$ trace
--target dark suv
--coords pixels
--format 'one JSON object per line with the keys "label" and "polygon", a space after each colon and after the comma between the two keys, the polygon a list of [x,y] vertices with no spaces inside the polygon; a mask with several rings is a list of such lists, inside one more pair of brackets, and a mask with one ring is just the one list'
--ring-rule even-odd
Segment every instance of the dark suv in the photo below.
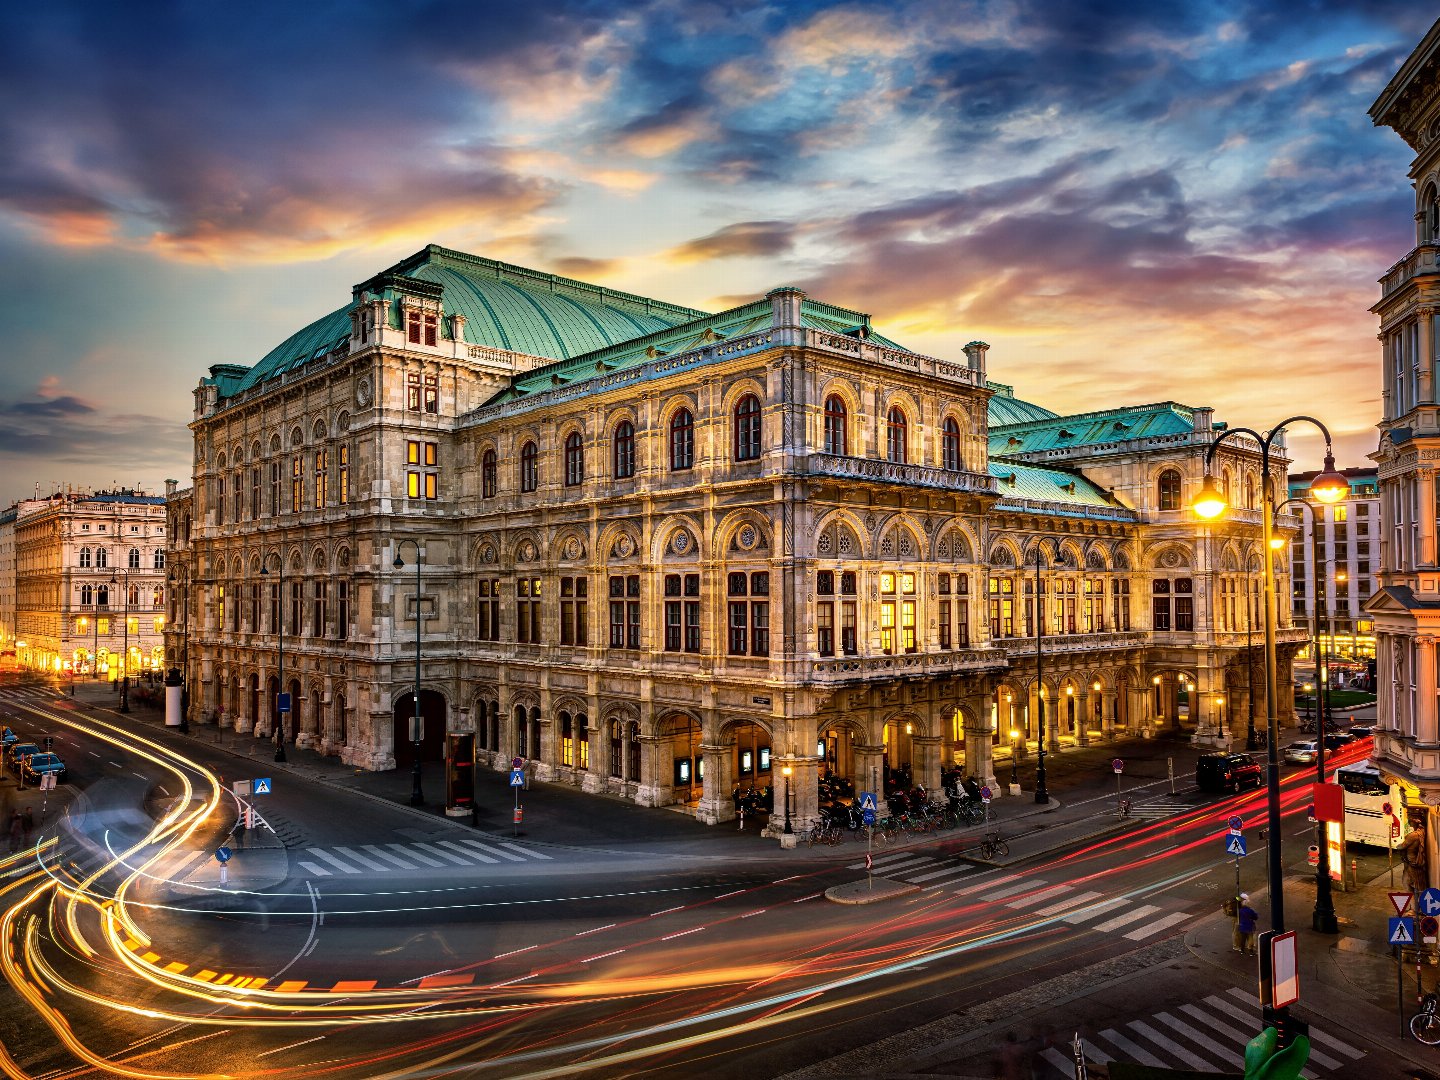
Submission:
{"label": "dark suv", "polygon": [[1217,792],[1237,791],[1246,786],[1258,787],[1262,784],[1263,768],[1249,754],[1216,752],[1202,755],[1198,758],[1196,768],[1196,784],[1203,791]]}

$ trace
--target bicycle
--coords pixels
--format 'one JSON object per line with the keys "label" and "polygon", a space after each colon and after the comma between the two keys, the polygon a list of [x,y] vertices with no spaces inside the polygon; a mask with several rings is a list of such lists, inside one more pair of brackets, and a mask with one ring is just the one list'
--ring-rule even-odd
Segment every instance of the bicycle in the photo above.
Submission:
{"label": "bicycle", "polygon": [[1009,856],[1009,848],[1005,841],[997,836],[984,838],[980,845],[980,855],[982,859],[991,859],[997,856]]}
{"label": "bicycle", "polygon": [[1412,1016],[1409,1021],[1409,1029],[1415,1039],[1427,1045],[1440,1045],[1440,1016],[1437,1016],[1437,994],[1428,993],[1424,995],[1421,1011]]}

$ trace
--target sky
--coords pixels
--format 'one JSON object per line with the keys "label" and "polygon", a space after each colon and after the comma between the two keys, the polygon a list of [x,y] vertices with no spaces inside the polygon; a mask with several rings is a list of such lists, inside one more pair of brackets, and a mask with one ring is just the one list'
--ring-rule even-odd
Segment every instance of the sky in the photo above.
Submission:
{"label": "sky", "polygon": [[[962,361],[966,341],[989,342],[989,377],[1060,413],[1168,400],[1215,407],[1217,420],[1264,429],[1302,411],[1330,426],[1341,466],[1365,466],[1380,415],[1375,280],[1414,245],[1408,147],[1392,131],[1373,128],[1366,111],[1434,20],[1432,5],[1406,0],[1149,0],[840,3],[701,0],[246,3],[49,1],[6,8],[0,56],[0,501],[57,489],[189,484],[194,389],[212,363],[253,364],[293,331],[348,301],[351,287],[430,242],[711,311],[750,300],[783,283],[870,314],[880,332],[918,352]],[[1290,437],[1299,468],[1318,465],[1318,441],[1300,427]]]}

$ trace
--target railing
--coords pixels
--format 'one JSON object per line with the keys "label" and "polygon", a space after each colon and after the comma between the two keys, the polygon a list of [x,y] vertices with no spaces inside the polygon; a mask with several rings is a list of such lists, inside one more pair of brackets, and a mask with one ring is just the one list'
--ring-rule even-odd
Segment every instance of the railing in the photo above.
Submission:
{"label": "railing", "polygon": [[961,363],[953,363],[920,354],[889,348],[858,338],[807,328],[804,330],[803,345],[845,354],[864,361],[932,376],[974,387],[983,387],[985,380],[984,373]]}
{"label": "railing", "polygon": [[816,660],[811,667],[812,681],[824,683],[906,676],[929,676],[1003,669],[1006,665],[1004,654],[994,650],[972,650],[938,653],[909,653],[875,656],[849,656]]}
{"label": "railing", "polygon": [[843,477],[853,479],[882,481],[918,486],[940,488],[953,491],[993,493],[996,489],[997,480],[988,474],[952,471],[928,466],[897,463],[883,460],[818,453],[811,453],[807,459],[806,474]]}
{"label": "railing", "polygon": [[[1148,644],[1150,635],[1143,631],[1124,632],[1043,634],[1043,648],[1045,654],[1058,653],[1068,654],[1140,647]],[[1036,639],[1034,635],[1029,636],[992,639],[993,645],[1004,652],[1008,658],[1012,656],[1029,657],[1036,653]]]}
{"label": "railing", "polygon": [[1402,287],[1417,276],[1440,273],[1440,244],[1433,242],[1427,242],[1419,245],[1390,268],[1380,279],[1382,297],[1386,297]]}

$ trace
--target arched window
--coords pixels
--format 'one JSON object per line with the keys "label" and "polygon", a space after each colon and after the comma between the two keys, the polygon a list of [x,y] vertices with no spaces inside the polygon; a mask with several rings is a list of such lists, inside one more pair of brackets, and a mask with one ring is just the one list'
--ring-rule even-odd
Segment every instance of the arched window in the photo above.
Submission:
{"label": "arched window", "polygon": [[80,602],[82,606],[90,606],[93,601],[94,590],[92,585],[88,584],[83,584],[80,589]]}
{"label": "arched window", "polygon": [[736,404],[734,412],[734,457],[737,462],[757,459],[760,455],[761,419],[761,409],[759,399],[754,394],[747,394]]}
{"label": "arched window", "polygon": [[535,442],[527,441],[522,448],[520,458],[520,488],[522,492],[534,492],[538,485],[538,448]]}
{"label": "arched window", "polygon": [[887,419],[887,460],[897,463],[906,463],[908,459],[908,422],[903,410],[897,406],[890,408]]}
{"label": "arched window", "polygon": [[633,477],[635,472],[635,432],[632,423],[627,419],[620,422],[615,429],[613,441],[613,474],[616,479],[627,479]]}
{"label": "arched window", "polygon": [[826,453],[843,456],[848,454],[847,409],[842,399],[837,395],[830,395],[826,400],[824,406],[824,449]]}
{"label": "arched window", "polygon": [[109,603],[109,591],[107,585],[101,584],[97,590],[97,604],[101,607],[108,607]]}
{"label": "arched window", "polygon": [[1168,469],[1161,473],[1158,482],[1158,508],[1162,511],[1179,510],[1181,506],[1181,489],[1182,479],[1179,471]]}
{"label": "arched window", "polygon": [[1440,242],[1440,195],[1435,184],[1430,184],[1422,200],[1422,241],[1429,243]]}
{"label": "arched window", "polygon": [[91,550],[87,547],[82,547],[79,554],[79,566],[82,568],[88,568],[92,566]]}
{"label": "arched window", "polygon": [[138,607],[140,602],[140,586],[137,584],[130,584],[127,591],[127,604],[130,606]]}
{"label": "arched window", "polygon": [[573,486],[583,483],[584,477],[584,458],[582,437],[579,431],[572,431],[566,438],[564,446],[564,481],[567,486]]}
{"label": "arched window", "polygon": [[101,548],[97,548],[95,554],[95,567],[101,569],[106,568],[108,564],[108,554],[107,549]]}
{"label": "arched window", "polygon": [[952,417],[947,417],[944,422],[942,433],[942,456],[943,468],[950,471],[959,471],[961,467],[960,460],[960,430],[957,421]]}
{"label": "arched window", "polygon": [[482,497],[487,499],[496,496],[496,473],[497,469],[496,454],[493,449],[487,449],[482,456]]}
{"label": "arched window", "polygon": [[686,470],[693,467],[694,459],[694,417],[688,409],[680,409],[672,418],[670,426],[670,461],[672,470]]}
{"label": "arched window", "polygon": [[165,568],[165,554],[163,550],[156,550],[153,554],[152,563],[153,569],[159,570]]}
{"label": "arched window", "polygon": [[141,564],[139,549],[132,547],[128,553],[127,565],[129,569],[139,569]]}
{"label": "arched window", "polygon": [[1256,505],[1256,484],[1253,476],[1247,476],[1245,486],[1245,505],[1247,509],[1255,509]]}
{"label": "arched window", "polygon": [[152,597],[152,605],[155,610],[161,610],[164,606],[164,590],[160,587],[154,587]]}
{"label": "arched window", "polygon": [[1221,483],[1221,489],[1227,505],[1231,505],[1231,498],[1232,478],[1230,470],[1227,466],[1222,472]]}

